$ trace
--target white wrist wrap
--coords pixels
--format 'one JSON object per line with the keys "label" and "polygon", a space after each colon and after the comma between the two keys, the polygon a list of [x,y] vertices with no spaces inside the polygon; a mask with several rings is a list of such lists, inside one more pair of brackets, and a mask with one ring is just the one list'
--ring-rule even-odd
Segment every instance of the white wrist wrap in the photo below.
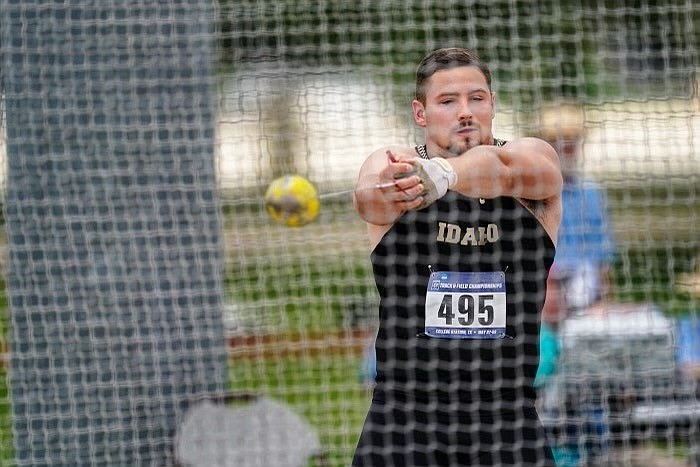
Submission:
{"label": "white wrist wrap", "polygon": [[425,189],[422,195],[424,199],[418,209],[422,209],[428,206],[445,195],[449,188],[454,187],[457,182],[457,175],[454,171],[449,163],[443,158],[435,157],[430,159],[415,158],[413,163],[416,175],[418,175]]}
{"label": "white wrist wrap", "polygon": [[453,188],[457,181],[457,175],[454,171],[452,167],[447,161],[446,159],[439,157],[435,157],[428,160],[438,163],[444,171],[443,176],[447,179],[448,185],[448,189]]}

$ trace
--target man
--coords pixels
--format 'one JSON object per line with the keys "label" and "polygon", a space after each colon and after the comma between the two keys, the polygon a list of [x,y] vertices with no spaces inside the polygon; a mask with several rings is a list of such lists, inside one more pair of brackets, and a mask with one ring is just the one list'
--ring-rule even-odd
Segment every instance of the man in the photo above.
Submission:
{"label": "man", "polygon": [[582,107],[572,102],[559,102],[545,107],[539,118],[537,136],[550,143],[558,153],[564,182],[562,196],[563,215],[558,235],[557,250],[550,279],[558,282],[559,297],[547,297],[559,305],[559,312],[563,317],[567,314],[580,312],[608,296],[610,287],[610,277],[615,251],[615,241],[609,221],[607,193],[597,182],[583,175],[581,169],[582,146],[585,135],[585,119]]}
{"label": "man", "polygon": [[418,66],[413,114],[416,124],[424,129],[425,145],[414,148],[392,146],[373,151],[361,168],[353,202],[358,213],[367,222],[374,276],[380,296],[379,327],[376,341],[377,373],[372,403],[352,462],[356,466],[554,465],[534,405],[533,381],[538,364],[539,317],[544,300],[546,276],[554,256],[554,245],[561,216],[561,176],[557,154],[549,144],[537,138],[521,138],[506,142],[494,138],[492,131],[495,101],[489,69],[472,50],[451,48],[437,50],[427,55]]}
{"label": "man", "polygon": [[[610,288],[610,273],[614,259],[615,243],[610,226],[606,191],[597,183],[581,173],[581,157],[586,125],[582,107],[572,102],[556,102],[545,107],[538,117],[536,135],[551,144],[559,155],[563,179],[562,202],[562,219],[558,234],[557,250],[548,280],[546,301],[543,309],[540,342],[540,363],[535,382],[546,403],[548,388],[557,372],[560,349],[558,327],[570,315],[582,313],[592,305],[606,298]],[[575,399],[570,403],[566,402],[563,407],[550,407],[548,403],[543,404],[543,410],[570,414],[572,422],[567,424],[567,430],[557,437],[558,444],[552,447],[557,466],[575,466],[596,461],[609,452],[609,427],[605,421],[600,407],[581,403]]]}

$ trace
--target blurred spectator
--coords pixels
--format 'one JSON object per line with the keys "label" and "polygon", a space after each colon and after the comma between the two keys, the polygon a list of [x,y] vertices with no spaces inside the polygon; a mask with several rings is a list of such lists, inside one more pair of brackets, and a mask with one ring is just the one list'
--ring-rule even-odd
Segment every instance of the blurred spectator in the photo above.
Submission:
{"label": "blurred spectator", "polygon": [[549,142],[559,154],[564,183],[562,198],[563,215],[557,241],[557,249],[551,276],[559,283],[560,303],[569,313],[583,311],[594,303],[608,297],[610,286],[610,272],[615,252],[616,245],[609,221],[607,194],[601,185],[581,172],[581,158],[585,134],[585,116],[581,106],[569,102],[547,107],[541,114],[536,135]]}
{"label": "blurred spectator", "polygon": [[556,370],[556,361],[559,352],[556,331],[558,324],[570,314],[583,311],[595,303],[608,297],[610,286],[610,271],[615,252],[615,241],[609,222],[607,194],[599,184],[581,173],[581,157],[586,128],[584,112],[581,106],[570,103],[547,106],[542,112],[537,123],[536,135],[549,142],[559,154],[564,183],[562,198],[563,215],[558,235],[555,260],[550,272],[545,303],[542,314],[541,349],[541,361],[535,385],[542,386]]}
{"label": "blurred spectator", "polygon": [[[564,183],[562,198],[563,216],[557,239],[556,256],[548,278],[547,293],[543,310],[540,338],[540,362],[535,383],[541,393],[556,373],[560,350],[557,332],[560,323],[570,314],[583,312],[592,305],[608,297],[610,286],[610,272],[615,251],[615,241],[610,227],[606,192],[599,184],[581,173],[581,157],[585,134],[585,119],[582,107],[569,103],[548,106],[541,114],[536,135],[549,142],[559,154]],[[552,444],[557,466],[574,467],[590,461],[592,457],[604,456],[609,446],[608,427],[601,407],[580,407],[576,401],[564,401],[561,411],[582,423],[567,423],[563,431]]]}

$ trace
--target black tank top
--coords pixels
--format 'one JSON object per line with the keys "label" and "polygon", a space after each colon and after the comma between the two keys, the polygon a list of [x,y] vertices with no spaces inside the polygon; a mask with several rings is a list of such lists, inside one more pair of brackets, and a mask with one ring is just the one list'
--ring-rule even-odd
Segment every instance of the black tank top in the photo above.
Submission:
{"label": "black tank top", "polygon": [[[380,295],[379,326],[376,343],[377,373],[374,397],[378,400],[396,399],[426,402],[478,402],[480,410],[503,410],[533,404],[535,396],[533,384],[539,361],[540,313],[544,302],[546,278],[554,256],[554,245],[539,221],[516,199],[507,197],[485,200],[468,198],[449,190],[444,197],[425,209],[405,213],[384,236],[371,254],[375,282]],[[506,284],[506,337],[497,339],[454,339],[427,337],[424,333],[426,292],[431,271],[478,272],[504,272]]]}

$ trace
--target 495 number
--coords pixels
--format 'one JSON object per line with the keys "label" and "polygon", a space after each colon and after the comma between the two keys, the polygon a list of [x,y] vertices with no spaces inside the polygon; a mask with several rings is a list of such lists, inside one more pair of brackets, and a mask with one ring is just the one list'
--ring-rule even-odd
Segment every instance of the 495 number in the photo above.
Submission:
{"label": "495 number", "polygon": [[488,326],[492,324],[494,320],[493,294],[483,294],[477,295],[478,300],[475,300],[475,295],[466,294],[457,296],[456,313],[453,304],[453,295],[447,293],[443,298],[438,313],[438,317],[445,320],[446,325],[452,325],[455,317],[460,326],[472,326],[477,321],[480,326]]}

